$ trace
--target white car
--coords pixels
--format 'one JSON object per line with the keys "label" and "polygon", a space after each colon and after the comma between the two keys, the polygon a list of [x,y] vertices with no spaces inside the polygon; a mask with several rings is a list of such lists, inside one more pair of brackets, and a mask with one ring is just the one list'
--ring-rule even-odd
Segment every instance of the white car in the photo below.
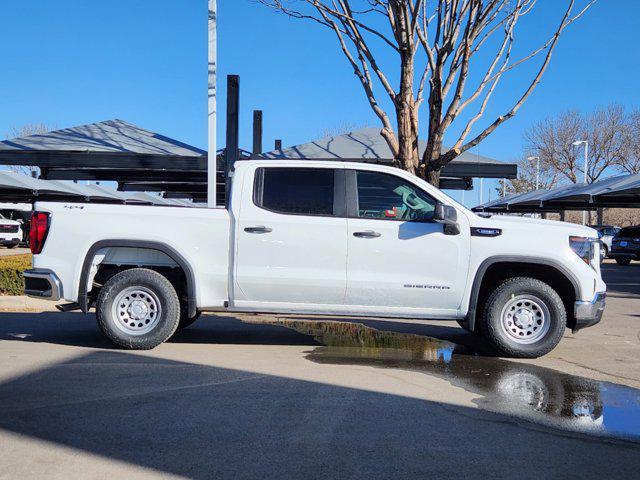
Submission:
{"label": "white car", "polygon": [[0,214],[0,244],[8,248],[14,248],[19,245],[23,238],[23,234],[20,222],[8,219]]}
{"label": "white car", "polygon": [[583,226],[546,220],[478,216],[421,179],[392,167],[346,162],[253,160],[238,162],[233,178],[229,208],[218,209],[37,202],[30,233],[34,269],[25,272],[27,295],[71,301],[64,309],[95,310],[100,329],[119,347],[149,350],[168,339],[179,328],[191,324],[202,311],[361,316],[415,319],[452,319],[469,331],[479,332],[493,349],[504,356],[537,357],[555,348],[567,327],[575,331],[600,321],[604,308],[606,287],[601,277],[597,231]]}

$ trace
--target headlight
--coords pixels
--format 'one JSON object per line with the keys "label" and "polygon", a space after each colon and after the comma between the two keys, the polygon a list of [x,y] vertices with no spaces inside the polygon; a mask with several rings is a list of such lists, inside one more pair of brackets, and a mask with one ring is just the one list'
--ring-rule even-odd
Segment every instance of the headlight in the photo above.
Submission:
{"label": "headlight", "polygon": [[599,240],[595,238],[582,237],[578,236],[569,236],[569,243],[571,248],[574,252],[579,257],[587,264],[596,270],[597,257],[599,250]]}

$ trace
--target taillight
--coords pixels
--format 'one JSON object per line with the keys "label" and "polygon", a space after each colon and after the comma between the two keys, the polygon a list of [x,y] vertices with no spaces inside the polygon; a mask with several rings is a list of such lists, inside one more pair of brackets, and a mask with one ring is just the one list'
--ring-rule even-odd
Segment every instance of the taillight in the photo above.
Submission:
{"label": "taillight", "polygon": [[39,254],[42,250],[47,236],[49,225],[49,213],[34,211],[32,214],[30,222],[29,244],[32,254]]}

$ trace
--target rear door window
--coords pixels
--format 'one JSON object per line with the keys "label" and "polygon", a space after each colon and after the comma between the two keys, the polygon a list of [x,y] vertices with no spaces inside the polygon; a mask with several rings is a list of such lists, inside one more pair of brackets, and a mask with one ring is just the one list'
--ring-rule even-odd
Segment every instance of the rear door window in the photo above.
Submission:
{"label": "rear door window", "polygon": [[334,182],[335,170],[320,168],[274,168],[260,168],[256,175],[256,182],[254,196],[256,204],[260,207],[278,213],[300,215],[316,215],[325,216],[334,214]]}

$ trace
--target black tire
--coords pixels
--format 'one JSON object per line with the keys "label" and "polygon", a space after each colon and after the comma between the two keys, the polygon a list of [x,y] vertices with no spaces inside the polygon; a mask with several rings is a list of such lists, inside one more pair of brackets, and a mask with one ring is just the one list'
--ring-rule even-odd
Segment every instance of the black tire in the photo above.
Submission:
{"label": "black tire", "polygon": [[7,248],[10,249],[16,248],[18,245],[19,244],[12,244],[10,245],[6,245]]}
{"label": "black tire", "polygon": [[187,328],[192,325],[195,321],[199,319],[201,312],[197,311],[194,317],[189,318],[187,304],[183,302],[181,305],[180,318],[179,324],[177,330],[182,330]]}
{"label": "black tire", "polygon": [[[491,293],[485,304],[482,316],[477,326],[480,332],[493,350],[501,356],[516,358],[536,358],[546,354],[555,348],[563,336],[566,326],[567,319],[564,303],[556,291],[547,284],[537,279],[526,277],[514,277],[503,282]],[[532,307],[529,311],[534,313],[531,329],[538,328],[536,314],[540,315],[544,333],[537,333],[530,330],[533,336],[528,340],[525,332],[523,338],[516,335],[523,335],[523,330],[514,328],[512,332],[507,333],[507,328],[512,329],[502,322],[503,310],[509,303],[520,308],[517,297],[524,297],[523,304],[527,304],[527,297],[532,298],[540,304],[537,309]],[[536,335],[542,335],[537,340],[533,341]],[[522,341],[530,341],[533,343],[521,343]],[[505,316],[505,322],[510,321]]]}
{"label": "black tire", "polygon": [[603,252],[604,254],[602,260],[603,260],[609,256],[609,247],[605,244],[603,244]]}
{"label": "black tire", "polygon": [[[169,339],[177,329],[180,318],[180,304],[176,291],[170,282],[163,276],[155,271],[139,268],[122,271],[110,278],[103,286],[98,297],[96,305],[96,317],[100,329],[111,341],[120,347],[135,350],[145,350],[154,348]],[[157,307],[148,308],[151,313],[155,308],[156,314],[139,320],[126,320],[132,322],[130,327],[126,326],[124,319],[119,319],[118,314],[124,315],[114,303],[117,299],[123,306],[128,302],[133,302],[129,296],[118,300],[119,295],[131,290],[135,290],[131,295],[137,298],[135,292],[139,291],[153,299],[150,303],[158,303]],[[133,333],[136,325],[144,329]],[[143,323],[147,322],[148,326]]]}
{"label": "black tire", "polygon": [[618,265],[624,266],[628,266],[630,264],[631,260],[630,258],[620,258],[620,257],[615,259]]}

